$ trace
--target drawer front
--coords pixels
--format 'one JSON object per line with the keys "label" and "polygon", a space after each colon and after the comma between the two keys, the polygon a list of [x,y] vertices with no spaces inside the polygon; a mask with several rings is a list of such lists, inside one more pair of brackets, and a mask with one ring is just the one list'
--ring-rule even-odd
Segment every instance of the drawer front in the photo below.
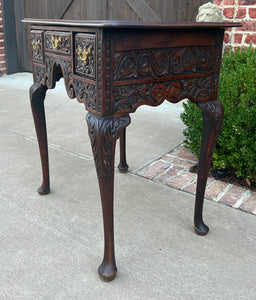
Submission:
{"label": "drawer front", "polygon": [[71,54],[71,34],[69,33],[53,31],[46,31],[44,37],[45,35],[45,50],[51,52],[59,53],[69,55]]}
{"label": "drawer front", "polygon": [[44,50],[43,35],[43,31],[37,30],[32,30],[30,33],[30,37],[32,48],[32,57],[34,62],[36,62],[44,64]]}
{"label": "drawer front", "polygon": [[95,71],[96,53],[96,49],[95,34],[76,34],[75,37],[75,73],[80,74],[78,75],[83,75],[90,78],[95,79],[96,69]]}

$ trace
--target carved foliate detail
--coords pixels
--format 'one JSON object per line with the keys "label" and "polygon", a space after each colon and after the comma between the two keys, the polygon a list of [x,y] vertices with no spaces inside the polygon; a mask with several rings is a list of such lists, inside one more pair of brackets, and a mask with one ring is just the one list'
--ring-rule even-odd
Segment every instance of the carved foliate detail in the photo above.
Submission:
{"label": "carved foliate detail", "polygon": [[213,100],[214,101],[210,101],[197,103],[198,108],[201,109],[203,118],[204,125],[202,125],[206,128],[209,127],[209,123],[214,129],[214,133],[213,137],[211,141],[211,147],[208,148],[206,152],[206,156],[211,156],[215,148],[219,132],[220,132],[222,126],[224,115],[224,110],[223,105],[220,101],[216,100],[217,101]]}
{"label": "carved foliate detail", "polygon": [[142,51],[136,51],[116,52],[115,55],[114,80],[117,81],[132,79],[149,78],[153,78],[161,76],[165,76],[182,75],[198,73],[212,72],[214,67],[213,55],[215,48],[214,46],[209,46],[205,47],[175,48],[151,49],[147,49]]}
{"label": "carved foliate detail", "polygon": [[[53,82],[53,69],[55,61],[55,59],[51,57],[46,57],[46,83],[48,88],[50,89],[55,87],[55,82]],[[58,65],[60,65],[59,62]]]}
{"label": "carved foliate detail", "polygon": [[32,47],[32,55],[33,61],[40,63],[44,63],[44,58],[43,41],[43,32],[41,31],[32,30],[30,34],[30,38]]}
{"label": "carved foliate detail", "polygon": [[95,85],[88,83],[84,82],[74,79],[74,86],[76,97],[79,102],[84,102],[86,108],[92,111],[96,112],[97,108],[96,93],[96,89]]}
{"label": "carved foliate detail", "polygon": [[120,136],[121,130],[125,127],[129,125],[130,121],[129,115],[123,116],[108,117],[104,118],[99,118],[89,112],[86,117],[88,125],[88,130],[94,156],[95,163],[99,182],[99,184],[108,184],[113,178],[114,157],[115,145],[116,139]]}
{"label": "carved foliate detail", "polygon": [[[31,41],[33,49],[33,59],[34,59],[32,67],[34,79],[34,84],[39,85],[43,85],[50,89],[54,88],[57,81],[62,77],[64,78],[65,85],[67,93],[70,98],[76,97],[78,101],[84,103],[87,109],[94,113],[95,113],[99,110],[101,101],[97,99],[98,95],[98,91],[97,87],[100,86],[100,93],[101,91],[101,74],[99,77],[99,82],[90,79],[74,76],[74,68],[76,67],[79,72],[79,63],[83,63],[84,68],[83,71],[88,75],[82,77],[96,77],[95,71],[96,55],[95,51],[96,47],[96,34],[76,34],[76,40],[78,49],[76,61],[80,60],[80,62],[75,66],[67,56],[71,51],[72,47],[71,42],[71,33],[52,31],[47,31],[45,32],[37,30],[31,30]],[[65,55],[53,55],[48,52],[54,52],[54,51]],[[101,43],[101,35],[98,42]],[[102,51],[100,45],[99,50]],[[100,63],[100,69],[102,66]]]}
{"label": "carved foliate detail", "polygon": [[35,65],[35,63],[32,67],[33,71],[33,75],[34,83],[40,85],[40,84],[44,84],[45,82],[45,67],[39,65]]}
{"label": "carved foliate detail", "polygon": [[47,51],[60,52],[58,53],[66,54],[70,55],[71,47],[71,34],[67,33],[59,32],[54,32],[50,31],[52,32],[45,32],[45,48]]}
{"label": "carved foliate detail", "polygon": [[[76,79],[73,79],[72,64],[71,62],[58,58],[50,57],[46,56],[46,67],[34,64],[33,67],[34,83],[45,85],[50,89],[54,88],[57,81],[63,76],[64,78],[66,90],[69,97],[72,98],[76,97],[78,101],[84,103],[86,107],[91,111],[96,112],[97,110],[97,97],[96,84],[93,84]],[[55,72],[58,67],[60,72]]]}
{"label": "carved foliate detail", "polygon": [[183,79],[176,81],[172,81],[160,83],[152,83],[132,85],[118,86],[114,87],[114,93],[113,91],[114,101],[114,113],[127,113],[134,112],[139,105],[145,104],[152,105],[156,106],[162,103],[165,99],[171,102],[176,103],[185,98],[189,98],[192,102],[206,101],[211,99],[212,86],[215,82],[214,78],[210,76],[210,77]]}
{"label": "carved foliate detail", "polygon": [[220,130],[222,123],[224,112],[223,104],[220,101],[216,100],[212,100],[214,101],[201,102],[197,103],[197,106],[202,110],[203,118],[206,121],[212,121],[216,122],[216,130],[217,132]]}
{"label": "carved foliate detail", "polygon": [[[65,83],[66,90],[70,98],[74,98],[75,96],[73,86],[73,80],[72,63],[68,61],[58,58],[50,57],[46,57],[46,75],[47,73],[46,83],[48,88],[54,88],[57,79],[58,81],[62,76],[63,73],[63,75]],[[57,74],[57,75],[61,76],[58,78],[53,78],[54,74],[55,76],[56,74],[53,70],[54,67],[59,67],[61,68],[62,74]]]}
{"label": "carved foliate detail", "polygon": [[75,37],[75,69],[76,73],[84,75],[91,78],[95,79],[95,63],[96,59],[95,54],[96,48],[95,39],[95,35],[89,34],[77,34]]}

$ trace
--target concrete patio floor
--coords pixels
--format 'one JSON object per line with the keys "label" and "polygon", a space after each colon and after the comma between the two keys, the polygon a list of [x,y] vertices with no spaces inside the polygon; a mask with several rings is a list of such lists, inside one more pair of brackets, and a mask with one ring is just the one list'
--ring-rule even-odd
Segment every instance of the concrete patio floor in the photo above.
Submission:
{"label": "concrete patio floor", "polygon": [[[193,230],[193,218],[194,196],[135,175],[141,168],[178,146],[182,141],[182,123],[178,117],[182,109],[181,104],[165,103],[157,108],[141,107],[132,116],[132,123],[127,129],[127,157],[130,168],[128,174],[120,174],[116,169],[115,176],[115,230],[116,256],[118,271],[116,279],[109,283],[102,282],[97,275],[97,267],[101,262],[103,251],[103,231],[100,199],[96,174],[87,129],[84,106],[75,100],[68,99],[62,81],[54,89],[47,92],[46,105],[51,178],[51,193],[46,196],[37,195],[36,188],[41,184],[41,168],[38,149],[29,101],[28,91],[32,81],[32,76],[29,72],[0,77],[0,299],[148,299],[256,299],[256,263],[255,255],[256,245],[256,216],[206,200],[205,205],[205,222],[210,228],[209,234],[203,237],[197,236]],[[118,163],[118,147],[116,161]]]}

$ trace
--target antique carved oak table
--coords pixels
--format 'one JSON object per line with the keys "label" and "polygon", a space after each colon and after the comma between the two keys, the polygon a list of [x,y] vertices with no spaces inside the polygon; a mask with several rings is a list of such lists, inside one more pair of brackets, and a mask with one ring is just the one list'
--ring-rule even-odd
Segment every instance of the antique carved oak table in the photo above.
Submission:
{"label": "antique carved oak table", "polygon": [[130,114],[143,104],[154,106],[160,105],[165,100],[176,103],[185,98],[193,102],[202,110],[203,124],[194,217],[194,227],[197,234],[206,235],[209,229],[203,222],[202,214],[205,188],[212,155],[223,120],[223,106],[217,99],[218,84],[222,52],[223,39],[225,28],[240,25],[236,23],[156,23],[109,21],[77,21],[24,19],[30,25],[30,37],[32,56],[32,67],[34,82],[30,90],[31,104],[39,146],[42,166],[43,181],[38,194],[46,194],[50,192],[47,138],[44,105],[46,91],[55,87],[56,82],[63,76],[68,96],[84,104],[88,112],[86,117],[99,184],[101,196],[103,215],[105,248],[103,261],[98,270],[100,277],[107,281],[114,279],[117,270],[115,262],[114,245],[113,208],[114,157],[116,140],[120,137],[120,171],[125,172],[128,168],[125,155],[125,129],[130,123]]}

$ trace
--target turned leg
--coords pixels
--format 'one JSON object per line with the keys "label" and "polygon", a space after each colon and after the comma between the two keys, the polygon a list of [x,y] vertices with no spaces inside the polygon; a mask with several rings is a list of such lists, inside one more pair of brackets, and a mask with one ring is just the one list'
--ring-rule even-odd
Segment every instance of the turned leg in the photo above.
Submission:
{"label": "turned leg", "polygon": [[120,140],[120,162],[118,166],[119,170],[121,173],[125,173],[127,172],[129,167],[126,161],[126,128],[124,128],[121,132],[119,142]]}
{"label": "turned leg", "polygon": [[30,89],[30,93],[31,107],[33,115],[36,132],[38,141],[41,160],[43,179],[42,185],[37,190],[40,195],[48,194],[50,190],[49,173],[48,149],[47,136],[44,105],[45,94],[46,96],[47,86],[42,86],[32,85]]}
{"label": "turned leg", "polygon": [[208,226],[204,224],[202,215],[203,209],[204,197],[206,184],[213,153],[216,145],[217,138],[221,128],[223,120],[224,114],[223,106],[221,102],[216,100],[217,101],[210,101],[198,103],[197,106],[202,110],[203,122],[202,134],[201,143],[199,163],[198,172],[197,185],[195,205],[194,218],[194,227],[197,234],[202,235],[206,235],[209,230]]}
{"label": "turned leg", "polygon": [[125,128],[130,122],[130,116],[126,116],[108,117],[100,118],[88,112],[86,118],[88,125],[88,129],[92,147],[99,184],[101,197],[103,215],[104,233],[104,254],[103,261],[98,270],[101,279],[105,281],[110,281],[114,279],[117,271],[115,260],[114,241],[113,209],[113,198],[114,176],[114,160],[116,140],[119,136],[123,128]]}

